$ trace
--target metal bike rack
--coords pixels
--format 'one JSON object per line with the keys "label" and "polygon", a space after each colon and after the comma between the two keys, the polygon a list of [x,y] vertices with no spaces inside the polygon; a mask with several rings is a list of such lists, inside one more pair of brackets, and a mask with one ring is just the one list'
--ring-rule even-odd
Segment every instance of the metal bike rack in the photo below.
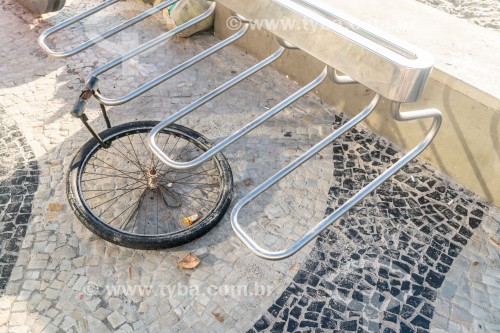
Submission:
{"label": "metal bike rack", "polygon": [[[316,44],[311,44],[312,37],[277,29],[274,34],[322,60],[325,56],[325,48],[331,51],[325,62],[329,66],[313,81],[197,158],[187,162],[176,162],[162,151],[155,141],[156,136],[161,130],[182,118],[213,98],[240,82],[250,74],[268,65],[276,57],[276,53],[259,64],[231,80],[173,115],[156,126],[147,138],[151,149],[162,162],[175,169],[189,169],[198,166],[263,123],[319,85],[328,75],[335,84],[362,84],[373,91],[375,95],[371,102],[356,116],[318,143],[305,153],[257,187],[237,203],[231,212],[231,223],[234,231],[239,238],[254,254],[265,259],[274,260],[284,259],[296,253],[365,197],[421,153],[432,142],[440,127],[442,119],[441,112],[435,109],[401,112],[402,103],[409,103],[418,100],[422,93],[433,66],[432,57],[425,52],[374,29],[355,19],[331,9],[326,11],[307,0],[284,0],[264,1],[255,9],[240,1],[234,0],[218,0],[223,4],[236,12],[240,12],[251,20],[270,17],[278,19],[299,14],[327,28],[326,34],[331,36],[331,40],[316,40]],[[335,211],[317,224],[289,248],[277,252],[264,249],[244,231],[238,220],[241,209],[345,133],[369,116],[375,109],[382,96],[391,100],[391,113],[394,120],[403,121],[432,118],[433,124],[424,140],[373,181],[362,189]],[[337,68],[345,74],[339,75]],[[277,53],[283,52],[283,46]]]}
{"label": "metal bike rack", "polygon": [[[239,31],[228,38],[222,41],[181,64],[169,71],[161,75],[124,96],[113,99],[102,96],[99,92],[95,91],[94,96],[101,104],[109,106],[115,106],[120,105],[132,100],[197,63],[209,56],[219,51],[244,36],[248,30],[249,25],[245,22]],[[212,14],[215,9],[215,3],[212,3],[210,7],[206,12],[195,18],[167,32],[108,63],[93,71],[88,75],[87,82],[89,82],[97,80],[97,76],[119,65],[133,57],[142,53],[181,32],[193,25],[203,20]]]}
{"label": "metal bike rack", "polygon": [[238,216],[242,208],[279,181],[285,177],[331,143],[369,115],[375,108],[381,96],[377,94],[370,104],[359,114],[313,147],[301,156],[260,185],[243,198],[236,204],[231,213],[231,223],[235,232],[240,239],[252,252],[260,257],[271,260],[280,260],[290,257],[301,249],[355,205],[381,185],[385,181],[406,165],[421,153],[432,141],[438,132],[441,125],[442,117],[441,112],[435,109],[421,110],[417,111],[401,112],[401,103],[397,102],[392,102],[391,107],[391,113],[394,120],[401,121],[405,121],[430,118],[434,120],[431,128],[424,140],[373,181],[362,189],[335,211],[328,216],[310,230],[289,248],[281,251],[270,251],[263,248],[254,241],[242,228],[238,221]]}
{"label": "metal bike rack", "polygon": [[[82,120],[84,125],[103,147],[107,146],[88,122],[85,112],[89,99],[94,96],[100,105],[107,127],[111,128],[111,124],[107,114],[106,106],[114,106],[121,105],[134,99],[206,58],[238,40],[248,32],[249,23],[243,16],[236,16],[241,22],[241,28],[233,35],[188,60],[127,94],[118,98],[108,98],[103,96],[100,90],[98,76],[121,64],[135,56],[139,55],[167,40],[179,33],[200,22],[212,15],[215,9],[216,3],[212,2],[209,7],[204,13],[149,41],[122,55],[102,66],[92,71],[87,77],[85,86],[71,112],[72,115]],[[39,44],[46,53],[54,57],[66,57],[74,55],[96,44],[134,24],[181,0],[170,0],[160,4],[100,35],[68,51],[60,52],[53,51],[46,45],[45,40],[48,36],[69,26],[121,0],[108,0],[100,5],[65,21],[45,31],[39,38]]]}
{"label": "metal bike rack", "polygon": [[[327,78],[340,85],[361,84],[375,93],[373,99],[360,113],[315,145],[309,150],[249,193],[236,204],[231,213],[232,228],[241,241],[255,254],[268,260],[279,260],[289,257],[301,249],[355,205],[425,150],[439,131],[442,119],[441,112],[435,109],[401,112],[401,105],[417,101],[421,96],[433,67],[433,59],[429,54],[413,46],[396,39],[332,8],[319,5],[311,0],[260,0],[257,7],[240,0],[215,0],[205,13],[147,42],[93,71],[88,75],[85,87],[71,113],[79,118],[103,147],[108,147],[90,125],[85,110],[89,99],[93,96],[99,102],[107,127],[111,127],[105,106],[121,105],[139,96],[241,38],[247,33],[253,20],[286,18],[298,21],[306,19],[310,25],[316,24],[322,27],[321,33],[312,34],[304,29],[296,31],[275,25],[268,30],[276,36],[280,45],[274,53],[158,124],[150,133],[147,141],[152,151],[162,162],[175,169],[191,169],[205,162],[268,120],[317,87]],[[433,119],[432,125],[424,140],[332,213],[317,224],[289,248],[278,251],[271,251],[263,248],[244,231],[238,220],[241,209],[323,149],[369,116],[375,109],[382,97],[391,101],[391,115],[395,121],[408,121],[420,119]],[[287,49],[301,49],[325,63],[324,70],[312,81],[192,161],[178,162],[163,152],[156,142],[157,134],[164,129],[271,64],[281,57]],[[231,36],[127,94],[118,98],[109,98],[102,95],[99,86],[99,75],[148,50],[211,15],[217,2],[233,10],[242,24],[240,30]],[[40,36],[39,42],[43,50],[53,57],[67,57],[82,51],[169,6],[180,0],[169,0],[68,51],[57,52],[50,49],[44,41],[47,37],[121,0],[108,0],[100,5],[49,29]]]}
{"label": "metal bike rack", "polygon": [[114,4],[124,0],[109,0],[89,10],[64,21],[45,31],[39,36],[38,42],[41,48],[50,56],[58,58],[65,58],[76,54],[94,45],[141,21],[149,17],[175,3],[180,0],[173,0],[167,1],[156,6],[131,19],[126,21],[103,33],[67,51],[57,51],[53,50],[46,44],[45,40],[51,35],[88,17]]}
{"label": "metal bike rack", "polygon": [[151,149],[162,162],[175,169],[191,169],[205,162],[210,159],[226,147],[238,140],[259,126],[320,85],[327,76],[327,69],[326,67],[318,77],[308,84],[263,114],[216,145],[194,160],[187,162],[176,162],[167,156],[156,143],[156,137],[159,132],[190,113],[209,101],[245,79],[256,72],[269,65],[276,60],[282,55],[286,48],[296,48],[282,41],[282,46],[272,55],[253,67],[232,79],[183,109],[159,124],[152,130],[148,138],[148,141]]}

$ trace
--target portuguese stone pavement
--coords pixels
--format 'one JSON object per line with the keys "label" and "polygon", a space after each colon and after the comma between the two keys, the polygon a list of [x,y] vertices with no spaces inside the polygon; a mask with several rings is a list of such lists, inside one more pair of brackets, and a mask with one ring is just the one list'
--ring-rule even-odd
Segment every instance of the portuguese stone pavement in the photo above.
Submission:
{"label": "portuguese stone pavement", "polygon": [[[96,47],[68,59],[49,59],[35,44],[41,31],[73,14],[95,5],[98,1],[68,0],[64,10],[41,19],[33,17],[14,0],[5,0],[0,4],[0,263],[0,332],[419,332],[500,332],[500,212],[421,160],[417,160],[393,177],[295,256],[276,263],[254,257],[233,234],[227,216],[207,235],[185,246],[161,251],[140,251],[109,244],[84,228],[69,208],[66,198],[66,176],[72,157],[90,137],[79,121],[68,114],[89,71],[165,30],[157,19],[148,20]],[[268,248],[279,249],[289,245],[403,154],[401,149],[364,127],[359,125],[242,211],[242,222],[252,235]],[[311,93],[225,151],[234,173],[236,201],[347,120],[345,116]],[[109,111],[113,124],[146,119],[162,120],[255,63],[255,59],[235,47],[229,47],[133,101]],[[180,122],[217,142],[300,88],[274,69],[265,69]],[[120,96],[217,42],[210,33],[203,33],[186,40],[174,40],[102,76],[102,93]],[[133,2],[121,2],[114,8],[52,38],[53,45],[77,44],[145,7]],[[201,263],[194,271],[178,268],[176,262],[190,252],[200,258]],[[93,127],[105,128],[95,104],[87,111]]]}

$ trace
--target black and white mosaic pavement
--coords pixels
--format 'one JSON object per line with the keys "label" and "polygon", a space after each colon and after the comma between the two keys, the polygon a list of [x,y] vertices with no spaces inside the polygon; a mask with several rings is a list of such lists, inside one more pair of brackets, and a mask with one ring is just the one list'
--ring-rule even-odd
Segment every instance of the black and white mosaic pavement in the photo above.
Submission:
{"label": "black and white mosaic pavement", "polygon": [[16,262],[22,241],[26,233],[27,225],[31,215],[34,194],[38,186],[38,178],[39,172],[35,156],[19,128],[14,121],[6,116],[4,111],[0,109],[0,293],[3,292]]}
{"label": "black and white mosaic pavement", "polygon": [[[488,207],[470,193],[436,174],[432,168],[414,161],[373,193],[320,236],[308,258],[287,288],[249,332],[376,332],[393,333],[428,332],[434,313],[433,303],[451,265],[488,212]],[[369,131],[359,128],[352,131],[333,146],[334,152],[334,175],[337,182],[330,188],[328,215],[400,157],[400,153],[389,144]],[[337,115],[336,128],[346,120]]]}

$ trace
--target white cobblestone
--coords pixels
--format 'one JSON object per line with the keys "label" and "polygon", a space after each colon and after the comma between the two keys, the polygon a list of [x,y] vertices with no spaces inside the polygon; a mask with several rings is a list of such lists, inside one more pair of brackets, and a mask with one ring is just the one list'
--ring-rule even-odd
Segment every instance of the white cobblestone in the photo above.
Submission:
{"label": "white cobblestone", "polygon": [[111,313],[111,311],[102,307],[99,307],[94,313],[93,311],[93,316],[100,320],[101,321],[108,317]]}
{"label": "white cobblestone", "polygon": [[77,291],[81,291],[83,287],[84,287],[88,280],[88,278],[84,276],[80,276],[77,281],[73,284],[72,288]]}
{"label": "white cobblestone", "polygon": [[[111,331],[101,322],[107,320],[115,330],[161,332],[168,326],[174,331],[243,332],[252,326],[297,272],[289,267],[302,262],[308,252],[308,247],[293,258],[279,263],[271,263],[256,258],[233,236],[227,215],[216,228],[204,237],[179,249],[144,252],[121,248],[103,241],[86,230],[67,207],[61,212],[47,211],[47,202],[61,202],[66,204],[64,179],[73,155],[89,137],[80,122],[70,117],[67,109],[79,93],[82,78],[96,66],[86,55],[98,53],[95,60],[99,65],[116,56],[114,52],[98,47],[72,58],[61,60],[43,57],[35,44],[38,34],[49,25],[42,20],[31,29],[29,25],[34,19],[12,0],[5,0],[5,8],[0,8],[1,41],[13,48],[1,53],[7,61],[15,59],[26,68],[17,72],[3,70],[0,82],[4,88],[0,89],[0,103],[8,114],[24,125],[22,129],[36,153],[42,172],[31,224],[6,291],[10,300],[0,307],[0,324],[7,319],[10,325],[27,326],[22,307],[31,308],[19,298],[21,292],[43,290],[29,302],[39,315],[30,329],[34,331],[53,332],[79,324],[70,318],[73,310],[79,309],[85,313],[89,332],[107,332]],[[232,166],[236,185],[235,201],[331,131],[333,109],[320,103],[316,96],[308,96],[279,115],[268,125],[258,129],[225,151]],[[273,221],[268,230],[253,223],[247,227],[264,242],[277,247],[296,239],[310,228],[313,219],[303,218],[325,213],[323,203],[331,176],[331,154],[325,150],[323,158],[312,160],[307,171],[295,173],[274,193],[265,198],[270,202],[263,209],[256,204],[248,207],[248,217],[267,217]],[[164,84],[131,103],[111,110],[110,117],[115,124],[145,118],[162,119],[209,91],[208,84],[212,88],[232,77],[232,67],[248,68],[256,61],[236,48],[227,48],[215,59]],[[265,70],[210,105],[210,122],[205,109],[182,121],[216,141],[240,127],[299,87],[272,70]],[[456,260],[446,280],[451,286],[438,298],[450,300],[436,307],[436,328],[458,333],[471,325],[463,320],[466,305],[463,300],[472,299],[471,310],[484,317],[478,306],[484,300],[498,307],[498,300],[482,298],[498,280],[498,270],[486,270],[480,275],[467,275],[473,261],[471,248],[479,246],[478,253],[498,254],[492,244],[485,245],[480,238]],[[199,295],[194,297],[175,295],[170,299],[163,297],[134,295],[133,324],[125,312],[124,295],[96,294],[90,301],[78,299],[90,281],[102,288],[130,283],[130,279],[138,284],[164,286],[176,284],[220,286],[251,281],[264,285],[272,285],[272,295],[243,297]],[[215,42],[214,38],[204,35],[184,42],[174,41],[168,43],[169,61],[152,54],[150,59],[158,66],[175,64],[181,57],[194,55],[196,49],[205,48]],[[138,76],[125,81],[121,73],[110,73],[104,83],[111,93],[123,92],[145,77]],[[176,260],[190,251],[202,259],[202,265],[192,273],[177,269]],[[52,24],[71,12],[77,12],[97,1],[67,0],[67,10],[46,19]],[[162,28],[153,20],[142,27],[149,35],[162,33]],[[485,284],[487,290],[469,291],[470,282],[475,279]],[[41,282],[23,275],[27,270],[41,274]],[[294,201],[313,212],[299,212],[293,209]],[[445,322],[451,316],[456,316],[461,325]],[[220,312],[224,319],[222,324],[214,317],[213,312]],[[294,132],[292,138],[283,138],[282,130]],[[102,121],[95,119],[94,124],[102,127]],[[287,194],[298,200],[286,201]],[[127,277],[131,267],[132,278]]]}
{"label": "white cobblestone", "polygon": [[107,319],[113,328],[116,328],[126,322],[126,319],[119,313],[115,311],[108,316]]}

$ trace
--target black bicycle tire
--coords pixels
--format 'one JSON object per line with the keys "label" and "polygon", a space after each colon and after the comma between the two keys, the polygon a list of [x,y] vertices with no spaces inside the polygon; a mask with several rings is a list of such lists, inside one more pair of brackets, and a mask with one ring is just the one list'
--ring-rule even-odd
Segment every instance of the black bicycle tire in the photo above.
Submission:
{"label": "black bicycle tire", "polygon": [[[231,169],[225,156],[221,153],[217,154],[214,158],[219,168],[219,173],[221,181],[221,194],[214,210],[191,227],[171,234],[159,235],[137,235],[124,232],[110,226],[93,215],[84,204],[80,195],[78,178],[80,169],[85,166],[84,163],[88,155],[94,151],[100,144],[93,138],[86,143],[82,147],[74,157],[67,178],[67,198],[72,209],[82,224],[94,234],[108,241],[121,246],[138,249],[150,250],[170,248],[185,244],[203,236],[218,224],[228,209],[232,199],[233,181]],[[140,129],[150,130],[159,122],[153,121],[137,121],[116,126],[106,130],[98,135],[106,141],[120,134]],[[169,128],[195,140],[208,149],[214,145],[209,140],[199,133],[186,127],[173,124]]]}

